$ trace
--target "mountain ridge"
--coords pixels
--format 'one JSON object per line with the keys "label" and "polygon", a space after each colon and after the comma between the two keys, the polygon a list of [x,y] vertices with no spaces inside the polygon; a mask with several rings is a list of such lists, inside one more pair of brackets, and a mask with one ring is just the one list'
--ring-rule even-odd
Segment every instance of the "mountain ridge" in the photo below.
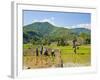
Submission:
{"label": "mountain ridge", "polygon": [[[82,33],[90,34],[90,30],[89,30],[85,28],[77,28],[71,29],[63,27],[58,27],[54,25],[50,24],[52,23],[46,22],[37,22],[30,24],[23,27],[23,36],[26,41],[27,37],[25,39],[25,36],[29,36],[28,40],[26,42],[30,40],[30,39],[34,39],[41,40],[44,38],[50,37],[48,38],[52,40],[54,39],[55,40],[60,38],[71,39],[76,36],[77,36]],[[34,35],[31,35],[32,33]],[[31,34],[30,33],[31,31]]]}

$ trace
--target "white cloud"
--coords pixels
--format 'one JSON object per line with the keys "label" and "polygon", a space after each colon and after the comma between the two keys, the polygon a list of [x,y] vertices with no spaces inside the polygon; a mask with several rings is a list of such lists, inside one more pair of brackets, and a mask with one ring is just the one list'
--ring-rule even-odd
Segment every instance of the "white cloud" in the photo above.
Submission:
{"label": "white cloud", "polygon": [[[62,26],[63,27],[72,29],[71,28],[86,28],[86,29],[91,29],[91,24],[77,24],[77,25],[73,25],[73,26]],[[57,26],[57,24],[54,23],[54,19],[56,18],[52,17],[51,18],[45,18],[41,20],[33,20],[33,22],[48,22],[54,25],[56,25]],[[59,27],[59,26],[58,27]],[[60,27],[61,27],[61,26]]]}
{"label": "white cloud", "polygon": [[91,25],[89,24],[79,24],[80,29],[81,28],[84,28],[91,29]]}
{"label": "white cloud", "polygon": [[40,21],[41,22],[53,22],[49,19],[46,18]]}
{"label": "white cloud", "polygon": [[48,22],[54,25],[55,25],[54,21],[54,17],[50,17],[52,18],[45,18],[41,20],[35,20],[31,21],[34,23],[35,22]]}
{"label": "white cloud", "polygon": [[91,29],[91,25],[89,24],[77,24],[79,25],[72,26],[68,26],[68,28],[82,28]]}

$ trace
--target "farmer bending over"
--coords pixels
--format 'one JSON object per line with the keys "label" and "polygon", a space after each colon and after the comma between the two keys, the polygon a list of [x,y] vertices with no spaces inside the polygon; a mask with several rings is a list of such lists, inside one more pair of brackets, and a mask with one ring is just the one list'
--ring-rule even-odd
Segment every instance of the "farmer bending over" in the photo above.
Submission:
{"label": "farmer bending over", "polygon": [[54,49],[52,49],[51,54],[52,57],[55,57]]}
{"label": "farmer bending over", "polygon": [[41,46],[40,51],[41,56],[43,52],[43,46]]}
{"label": "farmer bending over", "polygon": [[48,51],[45,47],[44,52],[45,57],[46,56],[50,56],[48,55]]}

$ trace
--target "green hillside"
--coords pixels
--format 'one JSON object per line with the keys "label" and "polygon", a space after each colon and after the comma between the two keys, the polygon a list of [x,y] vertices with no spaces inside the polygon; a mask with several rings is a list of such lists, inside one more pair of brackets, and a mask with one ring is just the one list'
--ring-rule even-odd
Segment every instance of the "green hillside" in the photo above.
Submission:
{"label": "green hillside", "polygon": [[23,27],[23,39],[24,37],[23,42],[26,43],[41,44],[48,44],[52,42],[56,42],[61,41],[59,42],[63,41],[61,42],[72,40],[75,38],[82,38],[82,40],[86,41],[86,39],[89,43],[90,41],[90,30],[83,28],[67,29],[69,28],[59,27],[55,26],[48,22],[37,22],[30,24]]}

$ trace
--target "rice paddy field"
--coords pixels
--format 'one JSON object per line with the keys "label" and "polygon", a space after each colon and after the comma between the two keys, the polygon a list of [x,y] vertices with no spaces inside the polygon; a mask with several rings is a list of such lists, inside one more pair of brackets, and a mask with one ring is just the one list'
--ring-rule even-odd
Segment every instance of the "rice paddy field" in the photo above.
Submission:
{"label": "rice paddy field", "polygon": [[[41,55],[39,53],[39,56],[36,56],[36,50],[37,46],[39,51],[40,48],[40,45],[34,45],[28,44],[24,44],[23,49],[23,68],[25,69],[29,69],[33,68],[31,69],[40,68],[45,68],[60,67],[79,67],[90,66],[91,64],[91,50],[90,45],[82,45],[78,47],[77,52],[75,55],[74,50],[72,46],[71,45],[69,46],[56,46],[55,44],[48,46],[43,46],[43,48],[47,48],[48,50],[48,52],[49,56]],[[51,50],[53,49],[55,50],[55,54],[54,58],[52,55],[51,57]]]}

